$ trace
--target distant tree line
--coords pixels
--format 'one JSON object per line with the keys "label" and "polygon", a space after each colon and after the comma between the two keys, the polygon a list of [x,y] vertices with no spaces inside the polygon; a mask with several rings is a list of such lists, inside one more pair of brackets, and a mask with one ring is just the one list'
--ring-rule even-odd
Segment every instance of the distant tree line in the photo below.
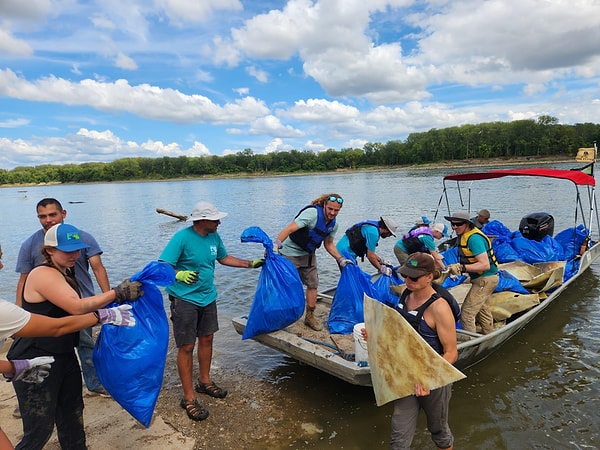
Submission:
{"label": "distant tree line", "polygon": [[426,132],[410,134],[405,141],[390,141],[386,143],[367,143],[362,148],[330,149],[319,153],[295,150],[256,155],[251,148],[227,156],[177,157],[148,158],[140,157],[119,159],[109,163],[94,162],[62,165],[42,165],[34,167],[18,167],[9,171],[0,168],[0,184],[39,183],[59,182],[64,183],[99,182],[182,178],[242,174],[305,173],[375,167],[389,167],[460,160],[494,158],[538,157],[559,155],[574,156],[580,147],[591,147],[594,141],[600,141],[600,125],[591,123],[561,125],[555,117],[541,116],[536,120],[525,120],[485,123],[430,130]]}

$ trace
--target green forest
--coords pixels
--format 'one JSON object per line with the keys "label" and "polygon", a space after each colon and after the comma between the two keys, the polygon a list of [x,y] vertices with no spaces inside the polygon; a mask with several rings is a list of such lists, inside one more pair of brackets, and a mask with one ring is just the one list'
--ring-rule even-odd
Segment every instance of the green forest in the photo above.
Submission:
{"label": "green forest", "polygon": [[360,169],[376,167],[394,167],[430,163],[492,158],[510,159],[524,157],[575,156],[579,147],[592,147],[594,142],[600,141],[600,125],[591,123],[561,125],[555,117],[541,116],[534,120],[519,120],[511,122],[496,122],[465,125],[410,134],[405,141],[395,140],[384,143],[367,143],[361,148],[330,149],[319,153],[295,150],[256,155],[252,149],[246,149],[235,154],[223,156],[145,158],[141,157],[119,159],[109,163],[94,162],[62,165],[43,165],[32,167],[17,167],[12,170],[0,169],[0,184],[18,184],[104,182],[132,180],[153,180],[228,175],[266,175]]}

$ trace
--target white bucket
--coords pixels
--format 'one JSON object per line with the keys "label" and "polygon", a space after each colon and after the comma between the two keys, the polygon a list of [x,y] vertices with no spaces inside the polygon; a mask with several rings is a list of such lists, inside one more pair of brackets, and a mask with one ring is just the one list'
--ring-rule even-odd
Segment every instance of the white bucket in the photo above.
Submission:
{"label": "white bucket", "polygon": [[368,354],[367,343],[365,339],[363,338],[361,330],[366,327],[364,323],[357,323],[353,329],[353,333],[355,348],[355,360],[357,365],[361,367],[365,367],[369,365],[368,362]]}

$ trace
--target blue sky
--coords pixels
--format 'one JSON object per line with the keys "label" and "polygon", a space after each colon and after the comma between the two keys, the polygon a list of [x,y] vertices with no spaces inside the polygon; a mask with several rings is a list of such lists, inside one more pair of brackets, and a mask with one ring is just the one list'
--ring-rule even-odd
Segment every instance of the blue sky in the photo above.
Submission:
{"label": "blue sky", "polygon": [[361,148],[366,143],[405,139],[410,133],[471,123],[536,118],[542,114],[557,117],[562,124],[600,121],[600,50],[598,27],[600,3],[596,0],[489,0],[445,1],[375,0],[282,1],[198,0],[0,0],[0,168],[113,160],[133,156],[145,157],[223,155],[250,148],[257,154],[277,151]]}

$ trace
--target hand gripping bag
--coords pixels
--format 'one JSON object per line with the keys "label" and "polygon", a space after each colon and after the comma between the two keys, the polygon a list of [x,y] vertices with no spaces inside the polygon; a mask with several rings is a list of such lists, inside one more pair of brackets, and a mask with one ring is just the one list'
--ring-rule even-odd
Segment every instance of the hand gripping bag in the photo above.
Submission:
{"label": "hand gripping bag", "polygon": [[273,252],[273,243],[266,233],[259,227],[250,227],[242,232],[241,242],[255,242],[263,244],[265,251],[265,263],[261,269],[256,291],[251,307],[245,329],[242,335],[242,340],[248,339],[260,334],[267,333],[285,328],[300,319],[304,312],[305,302],[303,286],[296,268],[287,258]]}
{"label": "hand gripping bag", "polygon": [[[144,295],[137,300],[130,303],[137,324],[133,327],[103,326],[96,342],[93,354],[93,359],[99,379],[108,392],[125,410],[146,427],[149,427],[162,384],[169,340],[169,326],[164,306],[162,293],[157,286],[166,286],[175,282],[175,272],[169,264],[153,260],[140,272],[131,277],[131,281],[140,281],[143,286]],[[117,305],[113,303],[108,307]]]}
{"label": "hand gripping bag", "polygon": [[391,290],[392,287],[400,285],[404,283],[397,271],[398,267],[393,267],[392,276],[379,275],[372,283],[374,296],[373,298],[393,308],[397,307],[399,300],[399,296]]}

